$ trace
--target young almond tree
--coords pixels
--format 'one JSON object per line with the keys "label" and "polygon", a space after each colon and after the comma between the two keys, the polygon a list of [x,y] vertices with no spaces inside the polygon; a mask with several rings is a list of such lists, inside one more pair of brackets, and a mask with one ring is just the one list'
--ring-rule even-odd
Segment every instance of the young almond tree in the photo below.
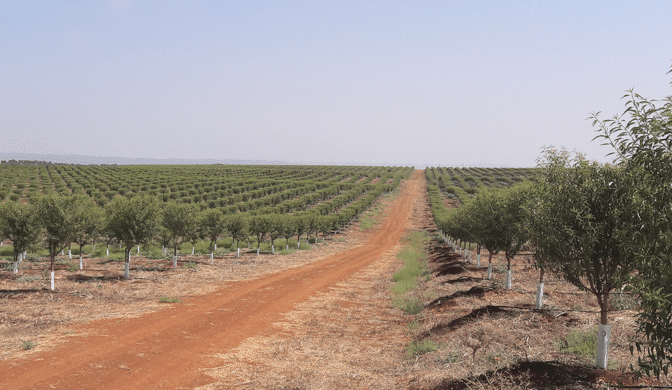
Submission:
{"label": "young almond tree", "polygon": [[454,225],[449,231],[450,235],[457,234],[456,238],[473,240],[479,245],[485,248],[489,253],[487,275],[488,280],[492,277],[492,260],[493,256],[499,253],[502,247],[499,232],[501,222],[496,217],[499,213],[498,203],[499,199],[497,192],[490,190],[482,190],[468,203],[459,209],[452,211],[448,214],[448,220]]}
{"label": "young almond tree", "polygon": [[265,237],[268,233],[271,228],[270,220],[267,215],[257,215],[249,217],[249,232],[257,237],[258,243],[257,252],[258,256],[260,251],[260,246]]}
{"label": "young almond tree", "polygon": [[13,244],[13,268],[14,274],[18,274],[18,261],[20,254],[28,250],[30,246],[38,243],[43,232],[38,219],[36,210],[34,205],[24,205],[17,202],[10,201],[0,205],[0,237],[5,237],[10,239]]}
{"label": "young almond tree", "polygon": [[289,239],[296,233],[297,227],[296,221],[296,217],[287,215],[281,215],[280,217],[282,221],[282,236],[286,241],[286,250],[289,250]]}
{"label": "young almond tree", "polygon": [[530,190],[530,186],[525,184],[520,184],[503,192],[502,196],[499,200],[498,205],[499,214],[493,217],[499,222],[498,236],[498,240],[500,244],[499,249],[504,252],[507,263],[507,269],[506,288],[511,290],[511,281],[512,277],[511,268],[511,262],[514,256],[519,253],[527,242],[529,237],[527,233],[526,222],[527,215],[524,208],[527,201]]}
{"label": "young almond tree", "polygon": [[297,216],[295,215],[291,217],[294,219],[295,234],[297,235],[297,249],[301,248],[300,247],[300,240],[302,235],[306,230],[307,229],[306,222],[306,218],[302,216]]}
{"label": "young almond tree", "polygon": [[215,244],[218,238],[224,233],[226,225],[226,220],[222,212],[217,209],[206,209],[199,214],[198,221],[198,226],[202,235],[210,239],[209,251],[213,254]]}
{"label": "young almond tree", "polygon": [[33,197],[33,199],[40,222],[45,231],[44,243],[50,255],[50,282],[51,290],[54,290],[54,268],[55,258],[58,254],[72,243],[74,236],[74,223],[73,225],[75,199],[73,196],[51,195]]}
{"label": "young almond tree", "polygon": [[83,263],[82,252],[83,246],[90,242],[94,242],[100,235],[104,222],[104,211],[94,203],[92,199],[81,195],[77,195],[74,200],[73,221],[73,241],[79,245],[79,268],[83,270]]}
{"label": "young almond tree", "polygon": [[639,367],[648,375],[653,374],[658,377],[662,374],[667,375],[672,362],[672,285],[672,212],[670,206],[672,195],[672,95],[659,101],[647,99],[631,90],[623,98],[627,100],[626,107],[622,115],[603,120],[598,113],[593,115],[593,126],[597,128],[598,134],[596,138],[602,140],[604,144],[612,147],[618,163],[630,179],[630,186],[635,189],[637,202],[628,218],[637,229],[620,245],[627,248],[632,261],[636,262],[638,272],[628,281],[640,298],[642,308],[637,318],[638,330],[645,336],[645,340],[635,343],[637,350],[646,354],[638,359]]}
{"label": "young almond tree", "polygon": [[116,197],[106,208],[107,219],[106,230],[110,235],[125,245],[125,255],[124,278],[129,279],[130,251],[136,245],[140,245],[146,243],[157,235],[160,229],[161,213],[161,206],[157,199],[153,197],[143,196],[136,196],[132,198],[120,197]]}
{"label": "young almond tree", "polygon": [[240,240],[244,238],[248,237],[248,226],[249,228],[248,218],[243,214],[235,214],[227,216],[226,229],[231,235],[237,249],[239,248]]}
{"label": "young almond tree", "polygon": [[563,275],[565,279],[579,288],[594,295],[600,308],[600,322],[596,363],[600,368],[606,368],[610,328],[608,324],[609,304],[609,295],[612,290],[620,288],[636,269],[637,265],[633,258],[633,253],[622,243],[630,241],[641,225],[634,223],[632,210],[638,201],[633,191],[632,183],[621,168],[591,163],[579,156],[573,162],[547,152],[548,164],[543,167],[544,171],[541,181],[545,188],[545,204],[544,208],[546,225],[544,233],[549,236],[538,243],[547,259],[545,265]]}
{"label": "young almond tree", "polygon": [[188,240],[194,236],[197,229],[197,218],[199,210],[197,206],[193,204],[179,204],[175,202],[170,202],[165,205],[163,212],[162,226],[171,233],[174,252],[173,255],[173,266],[177,268],[177,255],[179,244]]}

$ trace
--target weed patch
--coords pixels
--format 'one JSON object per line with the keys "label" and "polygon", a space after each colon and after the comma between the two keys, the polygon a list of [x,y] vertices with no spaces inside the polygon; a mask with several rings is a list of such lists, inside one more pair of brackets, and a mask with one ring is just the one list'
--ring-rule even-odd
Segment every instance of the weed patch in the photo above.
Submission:
{"label": "weed patch", "polygon": [[571,353],[581,355],[588,357],[595,357],[597,346],[597,337],[598,327],[593,327],[585,331],[579,330],[573,330],[566,338],[558,340],[557,345],[559,350],[564,353]]}
{"label": "weed patch", "polygon": [[421,355],[438,350],[439,346],[433,341],[428,339],[423,340],[411,342],[406,349],[405,356],[407,360],[412,360],[417,356]]}
{"label": "weed patch", "polygon": [[17,279],[18,284],[19,283],[23,283],[35,281],[42,279],[43,278],[39,275],[31,275],[27,276],[23,276]]}
{"label": "weed patch", "polygon": [[33,348],[37,345],[33,340],[22,340],[21,339],[22,343],[21,349],[25,351],[25,350],[29,350]]}
{"label": "weed patch", "polygon": [[188,262],[183,264],[183,268],[192,269],[195,271],[197,271],[198,270],[197,265],[195,262]]}
{"label": "weed patch", "polygon": [[159,301],[161,303],[181,303],[181,300],[177,297],[167,297],[163,296],[165,297],[161,297]]}
{"label": "weed patch", "polygon": [[405,312],[412,315],[419,314],[424,308],[423,302],[420,299],[403,295],[393,298],[392,306]]}

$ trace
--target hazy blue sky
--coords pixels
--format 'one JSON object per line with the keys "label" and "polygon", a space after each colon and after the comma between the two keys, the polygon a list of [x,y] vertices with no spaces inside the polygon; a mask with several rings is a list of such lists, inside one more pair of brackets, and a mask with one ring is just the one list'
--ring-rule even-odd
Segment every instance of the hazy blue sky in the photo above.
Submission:
{"label": "hazy blue sky", "polygon": [[608,117],[623,111],[622,94],[630,87],[652,99],[671,95],[669,68],[672,63],[672,1],[538,1],[524,2],[502,1],[303,1],[66,1],[0,0],[0,153],[47,153],[119,157],[283,160],[292,163],[334,163],[451,166],[533,166],[543,145],[563,146],[586,153],[589,158],[605,162],[608,149],[591,140],[595,134],[587,117],[595,110]]}

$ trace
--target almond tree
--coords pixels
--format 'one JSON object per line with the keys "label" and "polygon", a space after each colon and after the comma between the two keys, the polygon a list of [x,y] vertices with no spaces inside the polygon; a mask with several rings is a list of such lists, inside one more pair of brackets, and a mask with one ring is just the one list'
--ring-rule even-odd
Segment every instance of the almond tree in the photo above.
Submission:
{"label": "almond tree", "polygon": [[132,198],[116,197],[106,208],[107,219],[106,226],[106,230],[110,236],[112,236],[125,245],[125,255],[124,278],[129,279],[130,251],[136,245],[140,245],[146,243],[157,235],[160,229],[161,215],[161,205],[155,197],[143,196],[136,196]]}
{"label": "almond tree", "polygon": [[637,272],[628,281],[640,298],[642,308],[637,318],[638,330],[645,336],[645,340],[634,343],[638,351],[646,355],[637,359],[639,366],[646,374],[667,375],[672,362],[672,286],[672,213],[670,206],[672,195],[672,95],[659,101],[644,98],[630,89],[623,97],[627,102],[623,114],[604,120],[599,117],[599,112],[592,115],[593,126],[597,128],[599,140],[611,147],[616,158],[615,162],[621,166],[629,180],[630,188],[634,188],[636,202],[627,217],[636,229],[619,244],[630,254],[630,260],[637,263]]}
{"label": "almond tree", "polygon": [[94,242],[100,235],[104,222],[104,212],[100,207],[96,206],[92,199],[78,194],[74,199],[73,229],[73,241],[79,245],[79,269],[83,269],[82,249],[84,245],[89,242]]}
{"label": "almond tree", "polygon": [[226,227],[226,220],[222,212],[217,209],[208,209],[200,212],[198,219],[198,225],[201,232],[205,237],[209,238],[210,242],[209,249],[212,254],[214,251],[214,246],[217,240],[223,233]]}
{"label": "almond tree", "polygon": [[282,229],[281,236],[286,239],[286,250],[289,250],[289,239],[296,233],[297,229],[297,217],[286,215],[281,215],[280,217],[282,221]]}
{"label": "almond tree", "polygon": [[600,308],[600,323],[596,364],[603,369],[607,367],[608,343],[610,329],[608,322],[610,292],[621,287],[638,267],[633,260],[633,253],[623,243],[629,241],[640,225],[634,222],[632,211],[637,202],[632,183],[622,169],[587,161],[579,155],[573,161],[547,151],[547,161],[541,181],[544,188],[545,203],[543,207],[546,239],[537,242],[547,259],[545,265],[562,275],[569,282],[581,289],[594,295]]}
{"label": "almond tree", "polygon": [[198,207],[193,204],[179,204],[175,202],[169,202],[164,207],[161,225],[170,232],[174,251],[173,256],[173,266],[177,268],[177,255],[179,244],[192,238],[197,229],[197,225]]}
{"label": "almond tree", "polygon": [[73,196],[51,195],[46,195],[33,198],[40,223],[44,229],[45,235],[43,242],[49,252],[50,260],[50,284],[51,290],[54,290],[54,264],[56,255],[71,244],[74,237],[74,226],[73,221],[75,200]]}
{"label": "almond tree", "polygon": [[18,274],[18,261],[20,254],[26,251],[33,245],[39,242],[42,232],[35,206],[33,205],[26,205],[11,201],[0,204],[0,237],[9,238],[13,244],[13,268],[14,274]]}
{"label": "almond tree", "polygon": [[297,249],[301,248],[300,247],[300,243],[301,235],[305,232],[306,232],[307,227],[306,218],[303,216],[298,216],[294,215],[293,217],[295,222],[294,224],[295,228],[295,232],[293,233],[297,235]]}
{"label": "almond tree", "polygon": [[248,221],[249,223],[249,231],[251,234],[256,236],[258,244],[257,255],[259,255],[260,249],[260,245],[271,228],[269,219],[267,215],[256,215],[250,217]]}
{"label": "almond tree", "polygon": [[244,215],[240,214],[235,214],[227,216],[226,229],[230,234],[235,243],[237,250],[239,247],[239,243],[241,239],[247,237],[248,233],[248,219]]}

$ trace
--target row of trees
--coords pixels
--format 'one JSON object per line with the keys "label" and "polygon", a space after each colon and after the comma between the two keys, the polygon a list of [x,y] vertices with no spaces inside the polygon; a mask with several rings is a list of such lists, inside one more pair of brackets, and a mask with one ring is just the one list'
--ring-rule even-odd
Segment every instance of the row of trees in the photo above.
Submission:
{"label": "row of trees", "polygon": [[172,245],[174,266],[176,266],[178,246],[185,241],[194,243],[201,239],[209,239],[211,254],[218,238],[227,234],[232,237],[238,249],[241,240],[251,236],[256,237],[258,254],[262,242],[268,237],[272,244],[276,239],[296,237],[299,242],[302,235],[326,235],[340,228],[368,208],[383,191],[381,187],[359,197],[346,193],[335,198],[344,197],[341,201],[333,203],[339,208],[330,207],[324,216],[322,209],[295,215],[273,214],[250,215],[246,213],[224,214],[220,209],[202,209],[199,205],[171,202],[164,204],[154,197],[138,196],[130,198],[118,197],[104,208],[97,206],[92,199],[82,195],[47,195],[32,197],[30,203],[6,202],[0,205],[0,238],[9,238],[13,244],[15,273],[21,254],[40,241],[49,253],[52,290],[55,257],[74,242],[80,246],[80,270],[82,266],[82,247],[105,236],[108,244],[114,239],[124,246],[125,256],[124,277],[129,278],[130,251],[133,247],[153,240],[159,242],[165,247]]}
{"label": "row of trees", "polygon": [[437,225],[455,239],[478,243],[492,254],[503,252],[510,272],[510,259],[527,244],[534,252],[534,263],[540,270],[540,284],[545,270],[558,273],[575,286],[594,295],[600,308],[597,364],[606,369],[609,331],[608,321],[610,292],[627,286],[641,300],[641,309],[637,317],[638,329],[645,337],[633,345],[644,354],[639,359],[640,368],[648,374],[666,375],[672,361],[672,229],[672,98],[668,97],[660,105],[629,91],[624,115],[601,121],[599,113],[592,116],[600,139],[612,147],[616,155],[615,166],[588,161],[581,155],[548,148],[538,163],[542,173],[537,180],[503,191],[482,191],[460,209],[450,213],[438,212]]}

